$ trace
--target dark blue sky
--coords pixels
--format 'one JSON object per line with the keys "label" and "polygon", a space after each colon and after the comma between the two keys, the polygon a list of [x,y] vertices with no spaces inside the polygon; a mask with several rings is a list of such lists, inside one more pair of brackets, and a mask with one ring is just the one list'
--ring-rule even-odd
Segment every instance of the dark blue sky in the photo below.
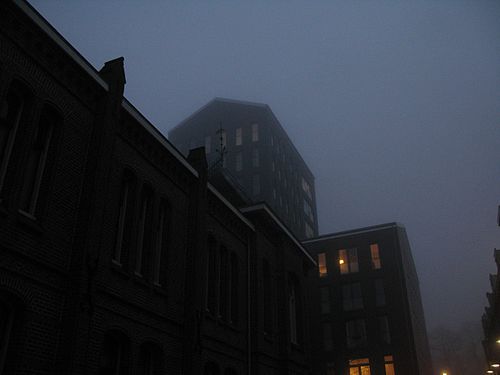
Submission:
{"label": "dark blue sky", "polygon": [[464,321],[479,321],[486,301],[485,294],[489,289],[488,274],[495,271],[492,255],[494,247],[500,247],[500,229],[496,224],[497,207],[500,201],[500,2],[496,1],[272,1],[147,1],[30,1],[54,27],[98,69],[109,59],[124,55],[127,75],[126,97],[165,134],[181,120],[216,96],[268,103],[315,174],[321,234],[397,220],[406,226],[419,275],[428,326],[457,325]]}

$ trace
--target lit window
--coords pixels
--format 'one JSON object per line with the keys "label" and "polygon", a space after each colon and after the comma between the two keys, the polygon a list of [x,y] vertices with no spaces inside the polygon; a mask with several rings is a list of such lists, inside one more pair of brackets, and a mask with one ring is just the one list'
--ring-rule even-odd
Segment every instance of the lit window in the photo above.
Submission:
{"label": "lit window", "polygon": [[394,364],[392,355],[387,355],[385,356],[384,357],[385,371],[385,375],[395,375]]}
{"label": "lit window", "polygon": [[252,156],[252,161],[253,167],[259,167],[260,162],[259,157],[259,150],[257,149],[253,149]]}
{"label": "lit window", "polygon": [[382,316],[378,318],[380,331],[380,337],[382,342],[386,343],[390,343],[391,341],[389,326],[388,320],[387,316]]}
{"label": "lit window", "polygon": [[238,172],[242,170],[242,152],[237,152],[236,155],[236,164],[235,168]]}
{"label": "lit window", "polygon": [[258,175],[253,175],[252,185],[253,190],[253,194],[254,196],[260,194],[260,176]]}
{"label": "lit window", "polygon": [[367,342],[367,338],[365,325],[365,321],[362,319],[357,319],[346,322],[346,339],[348,348],[357,348],[366,346]]}
{"label": "lit window", "polygon": [[375,279],[376,305],[379,306],[384,306],[386,303],[385,293],[384,289],[383,280],[379,279],[377,279],[376,281]]}
{"label": "lit window", "polygon": [[242,145],[242,128],[237,128],[236,130],[236,134],[235,145],[237,146]]}
{"label": "lit window", "polygon": [[345,274],[358,272],[359,270],[357,254],[357,248],[352,248],[350,249],[343,249],[339,250],[339,262],[340,270],[341,274]]}
{"label": "lit window", "polygon": [[321,312],[322,314],[326,314],[330,312],[330,296],[329,287],[321,287],[320,290],[320,294]]}
{"label": "lit window", "polygon": [[343,309],[346,311],[358,310],[363,308],[363,301],[360,283],[351,283],[353,284],[342,285],[342,289]]}
{"label": "lit window", "polygon": [[211,138],[212,137],[209,136],[205,137],[205,150],[206,154],[212,153],[211,152]]}
{"label": "lit window", "polygon": [[371,259],[372,265],[372,269],[380,269],[381,267],[381,262],[380,257],[378,244],[372,244],[370,245]]}
{"label": "lit window", "polygon": [[49,109],[44,109],[41,115],[36,132],[31,144],[27,161],[24,167],[24,179],[21,191],[20,209],[24,212],[36,217],[36,212],[43,179],[45,172],[49,152],[49,148],[53,134],[55,124],[58,120],[54,112]]}
{"label": "lit window", "polygon": [[259,140],[259,128],[257,123],[255,123],[251,125],[252,133],[252,141],[255,142]]}
{"label": "lit window", "polygon": [[326,254],[324,253],[320,253],[319,252],[318,257],[319,276],[320,277],[326,277],[328,274],[327,266],[326,261]]}
{"label": "lit window", "polygon": [[349,360],[349,375],[370,375],[371,373],[370,369],[369,360],[368,358],[359,358],[361,359],[357,359]]}
{"label": "lit window", "polygon": [[322,323],[323,339],[323,343],[324,349],[325,351],[329,351],[333,350],[333,343],[332,330],[331,323],[327,322]]}

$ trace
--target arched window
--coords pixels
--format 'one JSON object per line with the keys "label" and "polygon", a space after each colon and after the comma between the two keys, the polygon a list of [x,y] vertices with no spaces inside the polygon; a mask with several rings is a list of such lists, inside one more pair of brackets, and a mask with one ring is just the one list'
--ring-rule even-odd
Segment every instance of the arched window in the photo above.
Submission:
{"label": "arched window", "polygon": [[134,175],[129,171],[125,171],[122,179],[120,195],[118,220],[116,228],[116,232],[115,245],[112,259],[115,264],[122,265],[128,261],[128,253],[131,229],[134,204],[135,186],[136,180]]}
{"label": "arched window", "polygon": [[60,116],[50,106],[45,106],[42,111],[32,139],[27,158],[23,167],[24,171],[23,182],[21,189],[20,202],[20,209],[24,212],[36,218],[36,215],[40,200],[40,194],[45,175],[46,175],[49,157],[49,153],[52,144],[55,128],[60,125],[61,120]]}
{"label": "arched window", "polygon": [[103,342],[99,372],[100,375],[123,375],[128,373],[129,366],[128,362],[129,352],[129,342],[126,336],[119,332],[115,331],[112,331],[107,333]]}
{"label": "arched window", "polygon": [[235,324],[238,322],[239,312],[239,272],[238,259],[235,253],[232,251],[230,262],[230,319],[233,324]]}
{"label": "arched window", "polygon": [[18,84],[14,83],[5,97],[4,97],[0,106],[0,194],[3,195],[3,190],[8,168],[10,163],[14,144],[23,113],[26,111],[27,103],[25,90],[18,88]]}
{"label": "arched window", "polygon": [[142,375],[159,375],[163,372],[162,355],[162,351],[160,347],[156,344],[152,343],[146,343],[141,346],[139,363],[140,373]]}
{"label": "arched window", "polygon": [[153,271],[153,282],[158,285],[162,284],[165,277],[164,273],[166,268],[169,235],[170,219],[170,206],[166,200],[162,200],[159,211],[155,239],[155,241]]}
{"label": "arched window", "polygon": [[272,296],[272,287],[270,267],[269,263],[265,258],[262,265],[263,269],[263,294],[264,304],[263,308],[264,312],[264,331],[269,334],[272,330],[273,321]]}
{"label": "arched window", "polygon": [[207,298],[207,310],[214,314],[216,313],[216,305],[217,283],[217,273],[216,250],[216,242],[213,237],[209,236],[208,241],[208,250],[207,273],[207,290],[206,294]]}
{"label": "arched window", "polygon": [[137,226],[137,241],[135,265],[135,273],[140,276],[148,276],[149,271],[150,255],[151,227],[152,219],[151,210],[152,212],[152,202],[153,196],[151,188],[146,185],[143,188],[141,196],[141,205],[139,209],[139,216]]}

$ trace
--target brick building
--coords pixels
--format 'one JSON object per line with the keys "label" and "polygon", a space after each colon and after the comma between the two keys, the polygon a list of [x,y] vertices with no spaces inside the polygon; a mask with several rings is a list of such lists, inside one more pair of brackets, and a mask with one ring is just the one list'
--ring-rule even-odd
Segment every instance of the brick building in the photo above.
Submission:
{"label": "brick building", "polygon": [[122,57],[108,62],[98,72],[24,0],[0,2],[0,271],[0,374],[161,374],[309,374],[311,369],[310,304],[309,284],[317,263],[265,202],[237,207],[208,180],[204,149],[193,149],[186,160],[123,95],[125,80]]}
{"label": "brick building", "polygon": [[492,372],[498,370],[500,363],[500,280],[499,276],[500,272],[500,249],[495,249],[493,254],[496,267],[496,274],[490,274],[489,277],[491,288],[491,292],[487,293],[488,306],[486,306],[482,319],[484,338],[482,342],[488,370]]}
{"label": "brick building", "polygon": [[317,257],[319,269],[315,284],[317,306],[314,330],[319,338],[314,348],[316,370],[318,374],[369,375],[424,375],[433,374],[418,280],[405,229],[398,223],[391,223],[324,235],[303,242],[304,246]]}

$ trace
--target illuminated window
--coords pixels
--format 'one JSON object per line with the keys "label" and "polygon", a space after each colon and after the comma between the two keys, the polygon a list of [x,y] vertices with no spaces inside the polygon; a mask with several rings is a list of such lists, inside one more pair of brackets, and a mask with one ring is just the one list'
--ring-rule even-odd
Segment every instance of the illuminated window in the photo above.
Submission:
{"label": "illuminated window", "polygon": [[361,289],[361,283],[354,283],[352,284],[347,284],[342,286],[343,309],[346,311],[350,311],[359,309],[363,308],[363,301]]}
{"label": "illuminated window", "polygon": [[318,261],[319,273],[319,277],[326,277],[328,274],[327,266],[326,261],[326,255],[325,253],[321,253],[319,254],[318,255]]}
{"label": "illuminated window", "polygon": [[329,351],[333,350],[333,343],[332,330],[331,323],[327,322],[322,323],[323,339],[323,346],[325,351]]}
{"label": "illuminated window", "polygon": [[251,125],[252,133],[252,141],[255,142],[259,140],[259,128],[257,123],[255,123]]}
{"label": "illuminated window", "polygon": [[257,149],[253,149],[252,154],[252,163],[253,167],[259,167],[260,161],[259,154],[259,150]]}
{"label": "illuminated window", "polygon": [[381,267],[381,262],[380,257],[378,244],[372,244],[370,245],[371,259],[372,265],[372,269],[380,269]]}
{"label": "illuminated window", "polygon": [[326,314],[330,312],[330,294],[329,287],[321,287],[320,290],[320,306],[321,312],[322,314]]}
{"label": "illuminated window", "polygon": [[368,358],[359,358],[361,359],[357,359],[349,360],[349,375],[371,375],[370,367]]}
{"label": "illuminated window", "polygon": [[211,152],[211,138],[212,137],[209,136],[205,137],[205,150],[206,154],[212,153]]}
{"label": "illuminated window", "polygon": [[378,318],[379,323],[380,335],[381,341],[385,343],[390,343],[391,341],[389,326],[388,320],[387,316],[382,316]]}
{"label": "illuminated window", "polygon": [[385,356],[384,357],[385,371],[385,375],[395,375],[394,364],[392,355],[387,355]]}
{"label": "illuminated window", "polygon": [[375,280],[375,287],[376,301],[376,305],[379,306],[384,306],[386,303],[385,293],[384,289],[383,280],[379,279]]}
{"label": "illuminated window", "polygon": [[49,153],[49,149],[53,135],[55,125],[59,122],[58,117],[52,109],[44,108],[41,115],[36,131],[31,143],[27,160],[23,167],[24,173],[24,179],[21,191],[20,210],[35,217],[39,202],[41,187],[45,175]]}
{"label": "illuminated window", "polygon": [[237,152],[236,155],[236,160],[235,158],[236,163],[235,168],[238,172],[242,170],[242,152]]}
{"label": "illuminated window", "polygon": [[352,248],[350,249],[343,249],[339,250],[339,262],[340,270],[341,274],[345,274],[358,272],[359,270],[357,252],[357,248]]}
{"label": "illuminated window", "polygon": [[242,145],[242,128],[237,128],[236,130],[236,134],[235,145],[237,146]]}
{"label": "illuminated window", "polygon": [[365,321],[362,319],[354,319],[356,320],[346,321],[346,339],[348,348],[357,348],[366,346],[367,342],[367,337],[366,332]]}

